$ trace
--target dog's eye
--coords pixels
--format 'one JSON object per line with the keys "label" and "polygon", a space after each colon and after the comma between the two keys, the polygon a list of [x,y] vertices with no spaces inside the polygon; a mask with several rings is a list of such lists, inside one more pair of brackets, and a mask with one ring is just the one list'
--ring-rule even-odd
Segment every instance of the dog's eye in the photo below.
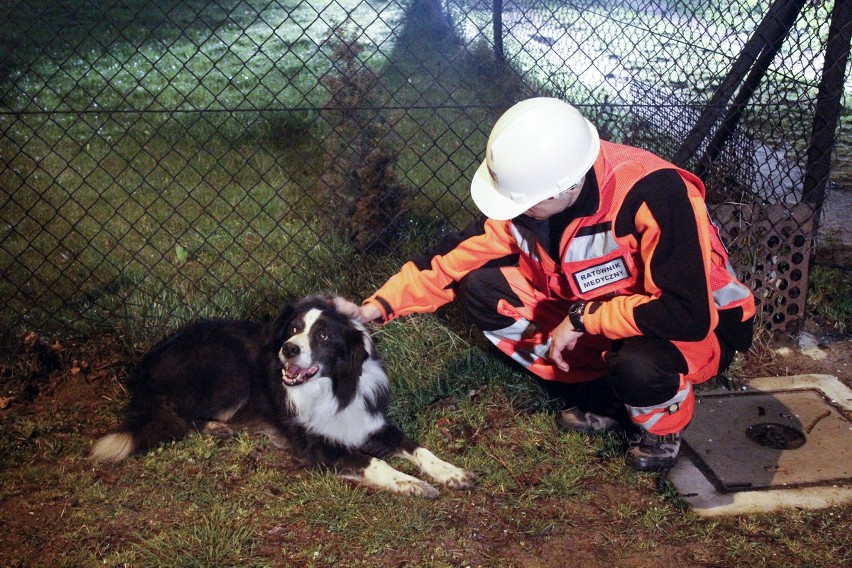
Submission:
{"label": "dog's eye", "polygon": [[292,326],[289,331],[290,335],[294,335],[298,333],[298,329],[296,326]]}
{"label": "dog's eye", "polygon": [[319,339],[322,341],[326,341],[330,338],[329,337],[328,333],[324,332],[320,332],[318,335]]}

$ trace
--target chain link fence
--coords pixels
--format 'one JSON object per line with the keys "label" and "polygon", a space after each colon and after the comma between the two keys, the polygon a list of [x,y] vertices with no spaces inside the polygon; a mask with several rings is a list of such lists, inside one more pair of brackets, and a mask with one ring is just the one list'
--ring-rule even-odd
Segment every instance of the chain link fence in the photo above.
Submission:
{"label": "chain link fence", "polygon": [[477,214],[468,196],[470,178],[481,159],[491,124],[513,102],[537,94],[560,97],[580,107],[606,138],[647,148],[700,173],[708,183],[708,200],[732,250],[735,265],[758,296],[767,328],[794,329],[803,317],[812,244],[829,177],[828,162],[833,145],[848,53],[848,2],[675,0],[383,0],[118,0],[0,1],[0,285],[5,303],[0,327],[7,333],[28,330],[78,335],[108,329],[160,332],[192,317],[258,315],[289,296],[330,289],[357,298],[368,294],[405,259],[447,231],[465,227]]}

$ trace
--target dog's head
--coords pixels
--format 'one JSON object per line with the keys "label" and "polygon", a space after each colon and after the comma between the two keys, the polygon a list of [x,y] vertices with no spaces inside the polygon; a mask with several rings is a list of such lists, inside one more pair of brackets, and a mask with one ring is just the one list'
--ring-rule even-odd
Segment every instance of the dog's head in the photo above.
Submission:
{"label": "dog's head", "polygon": [[347,404],[355,394],[364,363],[369,360],[378,361],[375,349],[366,328],[338,311],[332,298],[313,296],[300,301],[286,313],[276,318],[276,326],[280,328],[278,358],[282,366],[281,378],[284,389],[297,389],[313,381],[330,380],[333,393],[341,404]]}

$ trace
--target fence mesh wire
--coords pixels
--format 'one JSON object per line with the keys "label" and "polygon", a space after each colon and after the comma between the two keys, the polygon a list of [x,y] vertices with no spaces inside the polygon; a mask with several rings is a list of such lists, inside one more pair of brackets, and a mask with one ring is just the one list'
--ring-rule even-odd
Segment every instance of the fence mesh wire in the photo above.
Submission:
{"label": "fence mesh wire", "polygon": [[[580,107],[607,139],[641,146],[700,172],[708,184],[708,201],[731,246],[736,269],[756,291],[767,328],[791,329],[803,318],[811,247],[827,176],[805,184],[815,137],[834,136],[835,120],[816,122],[819,93],[834,2],[721,0],[383,0],[145,0],[24,0],[0,2],[0,288],[5,299],[2,328],[83,333],[128,322],[158,330],[190,317],[248,314],[266,310],[287,295],[331,289],[355,297],[366,295],[407,257],[447,231],[462,228],[478,215],[468,196],[469,179],[481,159],[490,127],[503,110],[521,98],[539,94],[560,97]],[[718,95],[746,54],[752,61],[727,99]]]}

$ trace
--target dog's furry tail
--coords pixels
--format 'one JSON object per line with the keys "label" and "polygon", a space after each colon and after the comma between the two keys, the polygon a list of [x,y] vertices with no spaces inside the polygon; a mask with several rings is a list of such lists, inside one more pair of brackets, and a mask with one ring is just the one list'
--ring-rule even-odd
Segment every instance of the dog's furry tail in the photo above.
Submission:
{"label": "dog's furry tail", "polygon": [[181,439],[193,427],[190,423],[178,416],[170,406],[153,398],[137,396],[130,401],[125,421],[121,428],[100,438],[93,446],[90,456],[94,461],[115,463],[123,460],[135,453],[143,452],[164,441]]}
{"label": "dog's furry tail", "polygon": [[96,442],[91,451],[90,458],[98,462],[106,462],[115,463],[121,461],[131,455],[134,451],[135,444],[132,433],[126,432],[116,432],[104,436]]}

